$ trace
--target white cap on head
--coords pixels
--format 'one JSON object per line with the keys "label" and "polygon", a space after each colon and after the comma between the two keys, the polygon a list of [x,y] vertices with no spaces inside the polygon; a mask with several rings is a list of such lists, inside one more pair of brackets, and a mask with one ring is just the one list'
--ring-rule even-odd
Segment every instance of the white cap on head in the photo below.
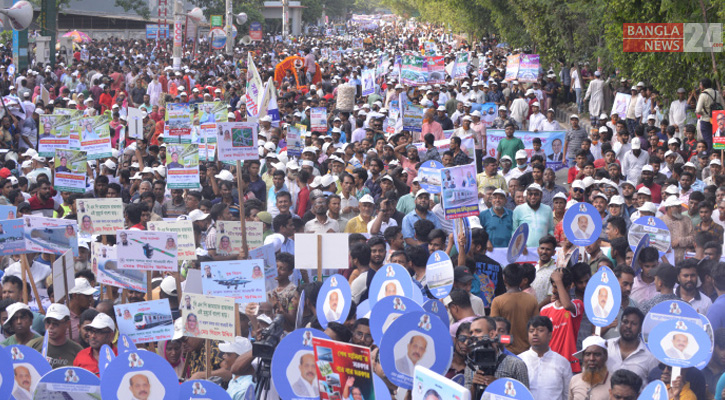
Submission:
{"label": "white cap on head", "polygon": [[615,195],[610,199],[609,204],[610,206],[614,205],[618,205],[620,206],[624,204],[624,200],[622,196],[618,195]]}
{"label": "white cap on head", "polygon": [[75,279],[73,288],[69,290],[69,294],[75,294],[92,295],[97,291],[92,287],[87,279],[82,277],[75,278]]}
{"label": "white cap on head", "polygon": [[170,296],[172,296],[176,295],[177,286],[176,285],[176,280],[173,276],[167,275],[169,276],[164,277],[160,285],[160,289],[166,294]]}
{"label": "white cap on head", "polygon": [[30,307],[28,305],[21,302],[17,302],[10,305],[6,307],[7,316],[7,320],[3,326],[7,327],[11,324],[12,320],[16,313],[23,311],[26,311],[32,314]]}
{"label": "white cap on head", "polygon": [[111,317],[104,313],[99,313],[87,327],[89,327],[100,330],[108,328],[114,331],[116,327],[114,322]]}
{"label": "white cap on head", "polygon": [[369,203],[374,204],[375,202],[373,198],[370,194],[365,194],[359,201],[359,203]]}
{"label": "white cap on head", "polygon": [[528,159],[528,156],[526,150],[520,149],[522,150],[518,150],[515,154],[515,158],[516,160],[523,159]]}
{"label": "white cap on head", "polygon": [[676,206],[680,206],[683,204],[682,203],[677,196],[668,196],[663,205],[665,208],[670,207]]}
{"label": "white cap on head", "polygon": [[642,206],[637,209],[638,211],[643,212],[648,212],[652,214],[655,214],[657,210],[656,211],[656,206],[651,202],[645,202]]}
{"label": "white cap on head", "polygon": [[641,186],[637,191],[638,196],[640,194],[648,196],[651,196],[652,194],[650,189],[644,186]]}
{"label": "white cap on head", "polygon": [[427,195],[431,194],[426,190],[424,189],[420,189],[416,194],[416,198],[422,195]]}
{"label": "white cap on head", "polygon": [[234,353],[238,355],[242,355],[252,351],[252,344],[249,339],[245,338],[246,337],[236,336],[233,342],[229,342],[225,341],[218,345],[219,350],[225,353]]}
{"label": "white cap on head", "polygon": [[654,170],[652,166],[650,165],[644,165],[641,171],[644,172],[654,172]]}
{"label": "white cap on head", "polygon": [[205,213],[199,209],[195,209],[197,210],[194,210],[188,214],[188,220],[194,222],[198,221],[203,220],[209,217],[210,215],[209,213]]}
{"label": "white cap on head", "polygon": [[605,339],[600,336],[592,335],[583,340],[582,345],[582,350],[579,351],[573,354],[575,356],[583,355],[583,354],[589,347],[594,346],[604,349],[605,353],[607,352],[607,347]]}
{"label": "white cap on head", "polygon": [[631,146],[632,150],[637,150],[641,149],[641,143],[639,138],[638,137],[634,137],[631,142]]}
{"label": "white cap on head", "polygon": [[219,173],[214,176],[216,178],[224,181],[233,182],[234,180],[234,176],[230,171],[226,170],[221,170]]}
{"label": "white cap on head", "polygon": [[59,303],[53,303],[46,309],[46,313],[45,317],[46,319],[51,318],[59,321],[65,319],[66,317],[70,318],[70,312],[67,306]]}

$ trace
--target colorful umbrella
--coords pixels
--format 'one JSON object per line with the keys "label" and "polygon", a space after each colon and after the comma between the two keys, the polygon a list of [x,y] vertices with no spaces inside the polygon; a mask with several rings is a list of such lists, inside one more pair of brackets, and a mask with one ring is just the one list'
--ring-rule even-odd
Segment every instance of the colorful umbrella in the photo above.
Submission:
{"label": "colorful umbrella", "polygon": [[73,41],[79,43],[87,43],[92,41],[92,39],[85,33],[75,30],[67,33],[62,36],[65,37],[69,37],[73,38]]}

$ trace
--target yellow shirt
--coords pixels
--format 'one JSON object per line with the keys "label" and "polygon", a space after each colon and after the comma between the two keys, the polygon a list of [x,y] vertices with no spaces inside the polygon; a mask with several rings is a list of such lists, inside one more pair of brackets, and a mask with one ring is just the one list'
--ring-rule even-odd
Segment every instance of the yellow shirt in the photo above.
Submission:
{"label": "yellow shirt", "polygon": [[363,221],[363,220],[359,215],[349,220],[345,228],[344,233],[368,233],[367,226],[367,222]]}

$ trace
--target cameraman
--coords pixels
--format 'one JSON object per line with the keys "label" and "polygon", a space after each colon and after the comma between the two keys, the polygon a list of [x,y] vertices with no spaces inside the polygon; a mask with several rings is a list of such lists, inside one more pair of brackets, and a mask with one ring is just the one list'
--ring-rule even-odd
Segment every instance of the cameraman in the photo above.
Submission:
{"label": "cameraman", "polygon": [[474,365],[472,370],[470,365],[466,365],[465,376],[465,386],[470,388],[472,394],[476,392],[476,385],[484,388],[492,383],[495,379],[507,377],[518,380],[528,388],[529,386],[528,373],[526,365],[522,360],[514,356],[509,356],[503,353],[504,348],[503,344],[499,343],[498,338],[495,319],[488,317],[478,317],[471,324],[471,333],[472,337],[468,347],[470,351],[469,356],[474,353],[476,348],[481,346],[486,347],[485,343],[489,343],[495,352],[496,360],[492,375],[491,370],[487,371]]}

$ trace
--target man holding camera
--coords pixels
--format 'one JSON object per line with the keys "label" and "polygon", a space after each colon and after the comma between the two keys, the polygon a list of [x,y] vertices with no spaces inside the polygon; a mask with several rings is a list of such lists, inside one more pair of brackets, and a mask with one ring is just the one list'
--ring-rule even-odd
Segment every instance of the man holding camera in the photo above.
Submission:
{"label": "man holding camera", "polygon": [[510,378],[518,380],[528,388],[529,382],[526,364],[520,359],[514,356],[508,356],[502,353],[504,347],[497,334],[496,323],[492,317],[478,317],[471,324],[472,343],[469,343],[469,360],[474,359],[485,360],[483,363],[479,362],[473,369],[468,365],[465,372],[465,386],[471,388],[472,394],[479,393],[476,398],[480,398],[480,393],[497,378]]}

